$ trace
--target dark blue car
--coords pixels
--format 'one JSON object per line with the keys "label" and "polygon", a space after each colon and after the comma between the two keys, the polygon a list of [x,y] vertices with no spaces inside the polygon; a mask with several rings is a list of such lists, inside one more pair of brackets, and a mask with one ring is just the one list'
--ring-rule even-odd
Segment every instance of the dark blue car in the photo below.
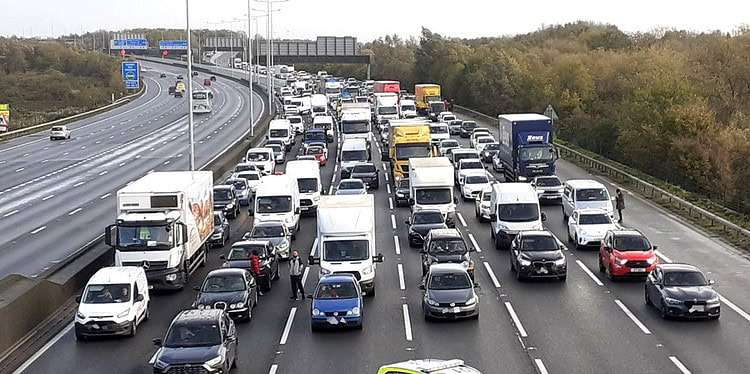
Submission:
{"label": "dark blue car", "polygon": [[319,281],[313,294],[313,299],[311,307],[311,328],[314,330],[325,328],[342,328],[353,327],[359,329],[363,327],[362,300],[362,293],[358,283],[352,274],[333,274],[323,276]]}

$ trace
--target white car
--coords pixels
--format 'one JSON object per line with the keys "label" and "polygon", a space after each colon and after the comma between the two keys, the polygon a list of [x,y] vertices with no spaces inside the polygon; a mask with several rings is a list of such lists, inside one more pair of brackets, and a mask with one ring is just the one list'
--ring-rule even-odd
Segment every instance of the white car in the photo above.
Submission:
{"label": "white car", "polygon": [[481,222],[490,221],[491,217],[491,200],[492,190],[491,186],[485,188],[480,192],[475,200],[475,212],[477,219]]}
{"label": "white car", "polygon": [[473,170],[471,171],[466,171],[461,181],[461,192],[464,200],[472,200],[476,199],[480,192],[490,187],[491,181],[485,170]]}
{"label": "white car", "polygon": [[284,113],[286,117],[292,116],[295,115],[299,115],[299,108],[295,105],[290,105],[284,105]]}
{"label": "white car", "polygon": [[290,122],[293,127],[296,134],[302,134],[304,131],[304,124],[303,119],[301,116],[297,115],[289,115],[285,118],[290,121]]}
{"label": "white car", "polygon": [[577,249],[589,246],[594,247],[598,247],[608,231],[612,230],[616,230],[621,227],[614,222],[606,210],[600,209],[576,209],[570,216],[568,220],[568,240],[574,242]]}
{"label": "white car", "polygon": [[71,133],[71,131],[67,128],[68,127],[63,125],[61,126],[53,126],[50,130],[50,140],[64,139],[70,139]]}
{"label": "white car", "polygon": [[441,156],[445,157],[450,149],[453,149],[460,148],[460,144],[457,140],[451,139],[443,139],[445,140],[441,140],[439,145],[438,146],[438,150]]}
{"label": "white car", "polygon": [[[492,135],[488,132],[490,131],[486,129],[481,128],[483,129],[475,129],[475,130],[470,136],[470,147],[474,149],[477,141],[476,139],[483,136],[490,136]],[[476,131],[476,130],[480,130],[481,131]]]}
{"label": "white car", "polygon": [[447,112],[441,112],[438,116],[438,122],[443,122],[447,123],[456,119],[456,116],[451,112],[449,112],[445,111]]}
{"label": "white car", "polygon": [[232,174],[231,178],[237,179],[238,178],[245,179],[247,182],[251,191],[255,193],[256,190],[261,181],[262,174],[257,170],[247,170]]}
{"label": "white car", "polygon": [[495,139],[491,136],[479,136],[474,139],[474,143],[473,148],[474,148],[479,152],[481,153],[486,145],[492,143],[497,143]]}
{"label": "white car", "polygon": [[467,173],[474,172],[478,170],[484,172],[485,172],[484,166],[480,159],[476,158],[467,158],[465,159],[461,159],[456,167],[455,172],[455,181],[456,185],[460,186],[463,184],[462,180]]}

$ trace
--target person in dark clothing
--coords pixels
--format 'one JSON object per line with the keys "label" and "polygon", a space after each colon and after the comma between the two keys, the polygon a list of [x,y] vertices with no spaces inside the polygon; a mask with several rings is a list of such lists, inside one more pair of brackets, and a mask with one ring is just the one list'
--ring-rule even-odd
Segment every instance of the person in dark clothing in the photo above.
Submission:
{"label": "person in dark clothing", "polygon": [[302,276],[304,268],[304,264],[299,256],[298,251],[294,250],[292,253],[292,257],[289,261],[289,270],[292,294],[289,299],[297,299],[297,291],[299,291],[301,298],[304,299],[305,297],[302,281]]}
{"label": "person in dark clothing", "polygon": [[[256,279],[256,281],[259,277],[261,273],[261,265],[260,258],[258,254],[257,250],[253,249],[251,252],[250,261],[250,268],[251,272]],[[262,295],[262,291],[258,291],[260,295]]]}
{"label": "person in dark clothing", "polygon": [[619,223],[623,223],[623,214],[622,212],[625,208],[625,203],[624,196],[621,190],[617,188],[616,193],[615,203],[619,216]]}

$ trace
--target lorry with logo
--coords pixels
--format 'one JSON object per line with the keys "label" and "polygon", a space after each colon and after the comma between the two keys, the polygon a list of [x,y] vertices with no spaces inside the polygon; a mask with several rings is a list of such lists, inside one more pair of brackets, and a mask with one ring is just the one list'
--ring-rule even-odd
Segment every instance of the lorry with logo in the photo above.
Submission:
{"label": "lorry with logo", "polygon": [[381,156],[381,161],[389,161],[392,175],[394,181],[409,177],[409,159],[413,157],[433,157],[435,153],[435,149],[431,146],[431,135],[429,122],[417,119],[410,119],[408,120],[398,120],[390,121],[388,136],[388,148],[383,150]]}
{"label": "lorry with logo", "polygon": [[205,265],[207,243],[214,230],[213,203],[213,174],[209,171],[174,171],[150,173],[117,191],[117,215],[116,222],[105,229],[105,243],[114,248],[114,266],[140,266],[145,267],[149,285],[155,288],[170,289],[181,289],[187,284],[189,276],[200,266]]}
{"label": "lorry with logo", "polygon": [[415,84],[415,98],[417,111],[420,115],[425,116],[431,111],[430,104],[432,102],[443,102],[441,95],[441,86],[437,84]]}
{"label": "lorry with logo", "polygon": [[394,93],[398,95],[401,89],[400,86],[400,82],[396,81],[375,81],[373,85],[373,93],[377,94],[378,93]]}
{"label": "lorry with logo", "polygon": [[525,114],[503,114],[498,116],[499,137],[498,138],[499,148],[497,157],[501,161],[506,181],[529,181],[537,176],[555,175],[555,161],[559,158],[559,154],[553,144],[553,134],[552,121],[548,116],[532,113]]}

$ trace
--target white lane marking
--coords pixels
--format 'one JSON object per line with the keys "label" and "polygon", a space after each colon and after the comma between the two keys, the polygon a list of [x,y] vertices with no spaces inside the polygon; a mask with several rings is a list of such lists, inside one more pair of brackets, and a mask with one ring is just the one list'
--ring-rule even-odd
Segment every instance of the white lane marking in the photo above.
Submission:
{"label": "white lane marking", "polygon": [[106,170],[105,170],[101,172],[100,171],[99,176],[101,176],[105,175],[109,172]]}
{"label": "white lane marking", "polygon": [[387,163],[384,162],[382,163],[383,169],[387,171]]}
{"label": "white lane marking", "polygon": [[473,235],[474,234],[469,233],[468,235],[471,242],[477,252],[480,253],[482,252],[481,248],[478,244]]}
{"label": "white lane marking", "polygon": [[31,234],[36,234],[44,230],[45,228],[46,230],[46,226],[42,226],[38,228],[32,231],[31,230]]}
{"label": "white lane marking", "polygon": [[2,160],[1,162],[0,160],[0,164],[3,164],[7,162],[7,160]]}
{"label": "white lane marking", "polygon": [[534,361],[537,367],[540,374],[547,374],[549,373],[542,360],[538,358],[537,357]]}
{"label": "white lane marking", "polygon": [[393,230],[396,230],[397,227],[396,226],[395,216],[392,213],[391,215],[391,222]]}
{"label": "white lane marking", "polygon": [[168,160],[166,161],[162,164],[167,165],[172,161]]}
{"label": "white lane marking", "polygon": [[599,286],[603,286],[603,284],[598,278],[584,263],[579,260],[576,260],[576,262],[587,275]]}
{"label": "white lane marking", "polygon": [[318,238],[315,238],[314,242],[313,243],[310,251],[310,255],[313,256],[314,256],[317,248],[318,242]]}
{"label": "white lane marking", "polygon": [[460,212],[456,212],[457,216],[463,227],[467,227],[467,224],[463,216]]}
{"label": "white lane marking", "polygon": [[389,180],[389,178],[388,173],[384,173],[384,176],[387,183]]}
{"label": "white lane marking", "polygon": [[24,170],[26,168],[22,167],[17,169],[16,168],[15,172],[19,172]]}
{"label": "white lane marking", "polygon": [[46,163],[50,161],[47,159],[43,160],[42,159],[41,163]]}
{"label": "white lane marking", "polygon": [[388,198],[389,204],[389,209],[392,210],[394,209],[393,202],[392,198],[390,197]]}
{"label": "white lane marking", "polygon": [[397,266],[398,271],[399,281],[400,290],[405,290],[405,282],[403,270],[403,266],[400,262]]}
{"label": "white lane marking", "polygon": [[309,273],[309,267],[305,267],[305,269],[303,273],[303,276],[301,281],[303,285],[305,284]]}
{"label": "white lane marking", "polygon": [[272,364],[269,371],[269,374],[276,374],[276,373],[278,369],[278,365],[276,364]]}
{"label": "white lane marking", "polygon": [[29,367],[50,348],[53,346],[74,327],[74,323],[72,322],[68,325],[48,342],[40,349],[33,354],[32,356],[13,372],[13,374],[21,374]]}
{"label": "white lane marking", "polygon": [[394,241],[395,251],[396,255],[400,255],[401,253],[399,240],[398,236],[394,236]]}
{"label": "white lane marking", "polygon": [[43,198],[42,197],[42,201],[45,201],[54,197],[55,195],[53,194],[51,195],[49,195]]}
{"label": "white lane marking", "polygon": [[412,331],[410,319],[409,314],[408,305],[406,304],[402,304],[405,332],[407,342],[408,341],[412,341],[413,337],[412,336]]}
{"label": "white lane marking", "polygon": [[665,255],[660,251],[656,250],[658,251],[655,251],[655,254],[664,261],[668,263],[672,263],[673,262],[670,258]]}
{"label": "white lane marking", "polygon": [[108,198],[111,194],[112,193],[107,193],[101,196],[100,197],[101,200]]}
{"label": "white lane marking", "polygon": [[615,302],[618,306],[636,325],[644,334],[650,335],[651,333],[649,329],[639,320],[638,319],[619,299],[615,299]]}
{"label": "white lane marking", "polygon": [[331,195],[333,194],[333,185],[330,185],[329,188],[328,194]]}
{"label": "white lane marking", "polygon": [[14,210],[3,215],[3,217],[9,217],[19,212],[19,210],[15,209],[17,210]]}
{"label": "white lane marking", "polygon": [[73,185],[74,189],[76,187],[78,187],[85,184],[87,182],[83,181],[80,181],[82,182],[79,182]]}
{"label": "white lane marking", "polygon": [[83,210],[80,207],[68,213],[69,216],[71,216]]}
{"label": "white lane marking", "polygon": [[291,309],[279,343],[281,345],[285,345],[287,341],[289,333],[291,329],[294,317],[296,313],[297,308],[296,307],[292,307]]}
{"label": "white lane marking", "polygon": [[684,374],[691,374],[691,371],[675,356],[669,356],[669,358],[676,367]]}
{"label": "white lane marking", "polygon": [[387,189],[387,193],[390,194],[391,194],[391,189],[389,184],[386,184]]}
{"label": "white lane marking", "polygon": [[521,323],[513,307],[510,302],[504,302],[505,306],[513,321],[521,337],[526,338],[528,335],[525,329]]}
{"label": "white lane marking", "polygon": [[489,275],[493,283],[496,288],[500,288],[502,286],[501,285],[498,279],[494,273],[492,269],[490,264],[484,260],[483,264]]}
{"label": "white lane marking", "polygon": [[126,162],[123,162],[118,165],[118,166],[123,167],[121,166],[125,166]]}

